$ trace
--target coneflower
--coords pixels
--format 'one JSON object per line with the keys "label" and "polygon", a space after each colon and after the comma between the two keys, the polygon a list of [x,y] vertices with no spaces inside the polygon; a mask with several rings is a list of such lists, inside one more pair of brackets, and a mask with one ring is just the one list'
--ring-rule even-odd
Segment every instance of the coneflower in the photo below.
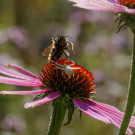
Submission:
{"label": "coneflower", "polygon": [[[102,121],[106,123],[106,124],[111,123],[120,128],[121,123],[123,118],[123,112],[112,106],[108,105],[92,100],[93,94],[95,94],[95,86],[94,78],[91,72],[90,72],[84,68],[79,65],[75,64],[74,65],[72,61],[67,61],[64,59],[62,59],[55,62],[61,66],[65,66],[65,64],[70,67],[73,71],[73,75],[69,76],[65,73],[65,70],[62,70],[56,67],[51,63],[46,64],[41,70],[42,72],[38,74],[40,75],[35,75],[32,73],[18,66],[14,65],[8,65],[10,68],[15,69],[21,73],[5,68],[6,67],[0,67],[0,73],[10,76],[11,77],[6,77],[0,76],[0,83],[3,83],[17,85],[33,87],[38,87],[41,89],[29,91],[1,91],[0,94],[8,94],[23,95],[36,94],[38,95],[34,101],[25,104],[24,106],[25,108],[34,107],[48,102],[53,101],[53,114],[48,133],[48,135],[58,135],[65,115],[66,109],[69,112],[68,123],[71,121],[72,115],[74,111],[75,106],[83,112],[89,116]],[[135,128],[135,118],[133,115],[132,117],[129,126],[127,130],[127,134],[132,135],[132,131],[131,131],[130,127]]]}

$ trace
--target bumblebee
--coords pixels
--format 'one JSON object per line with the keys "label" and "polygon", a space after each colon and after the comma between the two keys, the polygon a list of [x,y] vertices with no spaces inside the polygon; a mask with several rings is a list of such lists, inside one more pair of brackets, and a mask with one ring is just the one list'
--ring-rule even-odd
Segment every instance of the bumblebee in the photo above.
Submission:
{"label": "bumblebee", "polygon": [[73,43],[72,43],[65,38],[68,36],[53,36],[52,39],[52,43],[49,47],[45,48],[43,52],[42,53],[43,56],[47,56],[49,53],[48,60],[49,62],[58,60],[62,55],[62,54],[66,54],[64,55],[68,58],[66,59],[69,59],[69,52],[67,50],[70,46],[74,55],[73,45],[74,47]]}

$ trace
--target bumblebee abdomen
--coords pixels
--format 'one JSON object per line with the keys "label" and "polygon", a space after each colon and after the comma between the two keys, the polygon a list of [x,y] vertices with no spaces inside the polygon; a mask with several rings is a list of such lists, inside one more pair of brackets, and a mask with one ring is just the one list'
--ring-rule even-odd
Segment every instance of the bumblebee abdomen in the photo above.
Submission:
{"label": "bumblebee abdomen", "polygon": [[50,61],[54,61],[59,59],[62,55],[63,51],[62,50],[57,48],[53,48],[50,54],[49,55],[48,60]]}

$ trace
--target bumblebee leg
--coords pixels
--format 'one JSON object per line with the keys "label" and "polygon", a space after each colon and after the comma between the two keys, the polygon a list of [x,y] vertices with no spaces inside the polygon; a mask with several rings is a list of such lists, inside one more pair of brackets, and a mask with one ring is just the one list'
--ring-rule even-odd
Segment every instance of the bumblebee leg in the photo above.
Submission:
{"label": "bumblebee leg", "polygon": [[67,47],[70,46],[73,53],[73,55],[75,55],[74,50],[73,46],[74,48],[74,44],[68,41],[68,43]]}
{"label": "bumblebee leg", "polygon": [[64,49],[63,48],[63,52],[66,56],[68,60],[69,58],[69,53]]}

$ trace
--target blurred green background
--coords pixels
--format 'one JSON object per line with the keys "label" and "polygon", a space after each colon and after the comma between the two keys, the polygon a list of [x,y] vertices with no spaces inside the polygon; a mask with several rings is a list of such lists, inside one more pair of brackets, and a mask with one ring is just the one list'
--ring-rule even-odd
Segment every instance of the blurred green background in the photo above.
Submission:
{"label": "blurred green background", "polygon": [[[115,15],[110,13],[84,10],[79,8],[73,7],[71,3],[66,0],[0,0],[0,65],[11,64],[17,64],[27,69],[36,74],[39,74],[41,68],[48,62],[47,57],[43,57],[41,54],[44,48],[51,44],[51,35],[60,35],[71,36],[70,41],[74,43],[75,56],[71,54],[70,58],[93,73],[97,85],[95,97],[95,100],[101,102],[112,105],[118,108],[122,111],[124,111],[127,96],[128,83],[130,68],[132,45],[133,38],[131,32],[127,29],[117,33],[115,27]],[[30,109],[25,110],[23,106],[25,102],[32,101],[35,96],[23,96],[5,95],[7,96],[0,95],[0,135],[44,135],[46,134],[52,109],[51,103],[49,103]],[[60,135],[116,135],[118,128],[112,125],[107,125],[104,123],[89,117],[83,114],[81,120],[79,116],[79,110],[76,109],[70,124],[62,127]],[[0,84],[0,90],[33,90],[31,88],[2,84]],[[64,123],[67,120],[65,116]]]}

